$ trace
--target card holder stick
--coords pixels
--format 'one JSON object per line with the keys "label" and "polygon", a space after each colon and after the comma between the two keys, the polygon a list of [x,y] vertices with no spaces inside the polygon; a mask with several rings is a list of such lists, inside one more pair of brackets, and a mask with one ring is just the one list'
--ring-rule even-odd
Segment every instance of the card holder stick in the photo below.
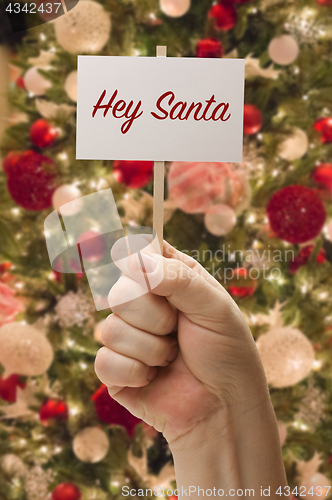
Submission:
{"label": "card holder stick", "polygon": [[[153,206],[153,228],[156,232],[161,251],[163,254],[163,218],[164,206],[163,208],[164,200],[164,183],[165,161],[154,161],[154,183]],[[156,51],[156,57],[166,57],[167,53],[167,46],[157,46]]]}

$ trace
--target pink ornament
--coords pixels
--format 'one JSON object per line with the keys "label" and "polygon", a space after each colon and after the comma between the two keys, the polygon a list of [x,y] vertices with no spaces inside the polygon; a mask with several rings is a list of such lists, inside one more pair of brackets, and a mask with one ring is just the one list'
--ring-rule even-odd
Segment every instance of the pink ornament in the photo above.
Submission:
{"label": "pink ornament", "polygon": [[206,212],[214,205],[223,204],[235,208],[242,202],[247,192],[247,186],[240,172],[230,163],[203,163],[181,162],[174,162],[171,165],[168,175],[168,186],[169,198],[175,207],[179,208],[187,213],[202,213]]}
{"label": "pink ornament", "polygon": [[0,327],[6,323],[13,321],[16,315],[19,312],[23,310],[23,306],[21,302],[15,296],[14,291],[5,284],[0,282]]}

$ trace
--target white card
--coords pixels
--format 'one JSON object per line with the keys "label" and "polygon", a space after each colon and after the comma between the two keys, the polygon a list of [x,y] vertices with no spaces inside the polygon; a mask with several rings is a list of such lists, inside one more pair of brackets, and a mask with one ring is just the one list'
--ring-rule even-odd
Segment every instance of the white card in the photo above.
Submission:
{"label": "white card", "polygon": [[150,57],[78,56],[77,146],[76,159],[184,161],[217,162],[221,161],[238,162],[242,160],[244,86],[244,59],[233,59]]}

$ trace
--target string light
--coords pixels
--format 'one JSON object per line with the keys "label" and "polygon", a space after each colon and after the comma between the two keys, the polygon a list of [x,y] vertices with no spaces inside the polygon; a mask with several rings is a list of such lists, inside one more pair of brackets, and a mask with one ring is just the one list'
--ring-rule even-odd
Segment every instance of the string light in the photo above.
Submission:
{"label": "string light", "polygon": [[20,209],[18,208],[12,208],[11,211],[14,215],[18,215],[20,213]]}
{"label": "string light", "polygon": [[317,371],[321,369],[322,365],[322,360],[314,360],[313,362],[312,369],[315,371]]}
{"label": "string light", "polygon": [[41,41],[45,41],[47,38],[45,34],[44,33],[40,33],[40,39]]}
{"label": "string light", "polygon": [[249,223],[254,223],[256,221],[256,217],[254,213],[252,213],[248,216],[247,221]]}

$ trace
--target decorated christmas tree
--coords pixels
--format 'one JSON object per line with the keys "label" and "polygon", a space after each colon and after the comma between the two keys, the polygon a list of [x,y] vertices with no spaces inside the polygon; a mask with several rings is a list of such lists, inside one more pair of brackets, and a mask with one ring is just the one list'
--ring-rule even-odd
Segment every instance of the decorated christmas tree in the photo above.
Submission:
{"label": "decorated christmas tree", "polygon": [[[155,56],[156,45],[167,45],[168,57],[245,58],[244,142],[242,163],[166,163],[165,239],[180,250],[196,258],[235,298],[251,329],[263,361],[278,422],[286,472],[292,496],[301,497],[301,487],[322,486],[323,498],[331,497],[332,475],[332,242],[332,162],[332,61],[331,0],[224,0],[212,4],[210,0],[134,0],[81,1],[70,13],[29,30],[11,57],[12,81],[8,92],[11,114],[1,147],[3,161],[0,176],[0,376],[0,500],[64,500],[121,498],[121,486],[175,486],[171,453],[163,436],[132,415],[109,396],[106,386],[101,386],[94,372],[94,357],[102,343],[101,328],[111,309],[96,311],[85,273],[62,274],[52,271],[45,242],[44,220],[51,211],[72,200],[108,188],[112,189],[123,226],[152,226],[153,162],[76,160],[77,55]],[[94,237],[88,256],[91,263],[102,258],[106,250],[102,240],[97,244],[98,228],[88,234],[82,229],[81,241]],[[48,21],[46,12],[38,11],[43,20]]]}

